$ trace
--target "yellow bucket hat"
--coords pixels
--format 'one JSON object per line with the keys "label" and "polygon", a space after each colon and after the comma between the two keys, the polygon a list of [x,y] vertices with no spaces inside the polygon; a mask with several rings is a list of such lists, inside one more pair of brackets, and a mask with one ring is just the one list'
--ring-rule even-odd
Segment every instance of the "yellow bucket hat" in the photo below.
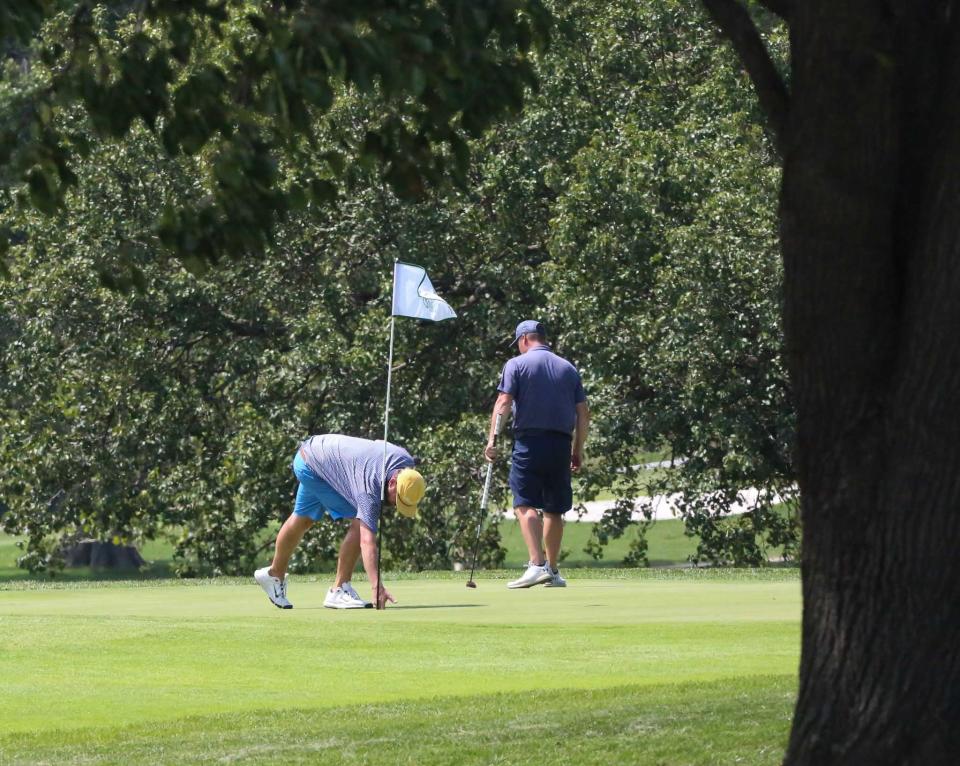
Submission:
{"label": "yellow bucket hat", "polygon": [[407,468],[400,471],[397,477],[397,510],[403,515],[411,518],[416,516],[418,510],[417,505],[424,495],[426,489],[425,480],[417,470]]}

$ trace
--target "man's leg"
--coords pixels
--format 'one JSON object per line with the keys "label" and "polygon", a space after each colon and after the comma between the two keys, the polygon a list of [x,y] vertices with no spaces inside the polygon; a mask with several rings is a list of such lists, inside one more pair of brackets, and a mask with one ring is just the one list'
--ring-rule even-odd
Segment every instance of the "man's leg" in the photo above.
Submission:
{"label": "man's leg", "polygon": [[528,549],[530,562],[542,566],[544,562],[543,551],[543,524],[535,508],[524,506],[517,506],[514,511],[520,525],[523,536]]}
{"label": "man's leg", "polygon": [[360,543],[360,523],[358,519],[353,519],[341,544],[339,551],[335,588],[341,587],[343,583],[351,581],[361,550]]}
{"label": "man's leg", "polygon": [[524,588],[529,588],[552,580],[552,573],[547,570],[543,553],[543,524],[535,508],[527,506],[517,506],[514,510],[520,524],[528,550],[530,564],[521,577],[508,583],[507,587],[511,589]]}
{"label": "man's leg", "polygon": [[369,608],[373,605],[362,598],[352,586],[351,579],[362,551],[361,540],[361,525],[358,519],[352,518],[339,550],[335,585],[329,590],[324,602],[324,607],[338,609]]}
{"label": "man's leg", "polygon": [[[567,439],[553,439],[550,443],[549,455],[550,469],[546,472],[544,498],[544,535],[547,559],[552,574],[557,572],[564,527],[563,514],[573,506],[570,465],[571,445]],[[554,575],[554,584],[557,585],[557,575]]]}
{"label": "man's leg", "polygon": [[558,570],[558,560],[563,534],[564,521],[562,514],[544,513],[544,538],[548,563],[553,571]]}
{"label": "man's leg", "polygon": [[274,558],[269,570],[269,574],[282,580],[286,574],[290,558],[307,530],[313,525],[314,521],[308,517],[295,514],[291,514],[282,526],[277,538]]}

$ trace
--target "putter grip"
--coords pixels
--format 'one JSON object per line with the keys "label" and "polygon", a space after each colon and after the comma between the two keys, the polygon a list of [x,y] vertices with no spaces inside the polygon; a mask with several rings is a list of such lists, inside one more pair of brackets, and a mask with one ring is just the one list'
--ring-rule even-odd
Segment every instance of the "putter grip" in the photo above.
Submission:
{"label": "putter grip", "polygon": [[493,463],[488,463],[481,503],[481,509],[485,510],[488,502],[488,498],[491,481]]}

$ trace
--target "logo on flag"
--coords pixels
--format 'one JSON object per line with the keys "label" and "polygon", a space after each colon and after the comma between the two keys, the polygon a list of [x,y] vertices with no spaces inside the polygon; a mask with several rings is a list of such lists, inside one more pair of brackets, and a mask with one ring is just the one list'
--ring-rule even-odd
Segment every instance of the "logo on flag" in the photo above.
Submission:
{"label": "logo on flag", "polygon": [[394,278],[392,312],[392,316],[403,316],[434,321],[440,321],[456,317],[456,312],[441,298],[437,295],[426,272],[422,267],[397,261],[394,266]]}

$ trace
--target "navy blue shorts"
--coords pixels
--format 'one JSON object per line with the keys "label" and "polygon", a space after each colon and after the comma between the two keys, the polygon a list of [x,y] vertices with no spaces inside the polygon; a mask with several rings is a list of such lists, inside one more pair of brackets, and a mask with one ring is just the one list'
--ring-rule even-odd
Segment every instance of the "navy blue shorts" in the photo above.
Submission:
{"label": "navy blue shorts", "polygon": [[526,433],[515,437],[509,481],[510,487],[513,493],[514,507],[525,506],[541,509],[546,513],[563,514],[572,508],[572,498],[570,464],[571,458],[571,437],[563,433],[540,432],[534,434]]}

